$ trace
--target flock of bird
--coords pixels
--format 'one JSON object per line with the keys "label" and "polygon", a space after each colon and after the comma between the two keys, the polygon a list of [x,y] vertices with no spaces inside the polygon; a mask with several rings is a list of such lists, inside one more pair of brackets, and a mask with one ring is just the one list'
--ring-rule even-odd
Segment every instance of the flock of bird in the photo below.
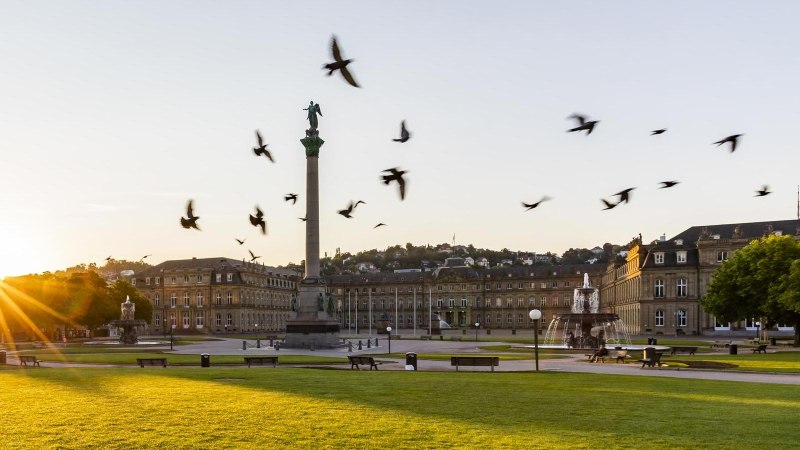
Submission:
{"label": "flock of bird", "polygon": [[[323,69],[328,71],[326,75],[330,76],[337,71],[349,85],[357,88],[361,87],[356,81],[348,67],[355,59],[344,59],[336,37],[332,36],[330,47],[333,62],[323,64]],[[395,167],[384,170],[380,178],[384,184],[389,185],[392,181],[397,183],[401,201],[405,199],[407,181],[403,176],[408,172]],[[576,126],[568,129],[569,133],[585,131],[587,136],[591,134],[600,122],[599,120],[589,120],[586,116],[579,114],[573,114],[566,118],[577,121]],[[610,210],[624,203],[630,203],[631,193],[636,187],[629,187],[612,195],[618,197],[615,203],[602,198],[603,210]],[[193,208],[193,200],[189,200],[186,209],[186,217],[181,217],[180,223],[183,228],[200,230],[197,224],[199,217],[194,215]],[[260,132],[256,130],[257,146],[252,149],[256,157],[265,156],[271,163],[275,162],[271,153]],[[260,207],[256,206],[256,215],[249,215],[249,220],[251,225],[260,229],[263,235],[267,235],[267,225]],[[712,143],[721,146],[725,144],[730,144],[729,149],[731,153],[735,152],[742,134],[735,134]],[[351,201],[347,207],[336,212],[349,220],[359,204],[367,204],[362,199],[355,202]],[[412,137],[406,126],[406,121],[402,120],[400,130],[400,137],[391,140],[400,143],[405,143]],[[552,198],[544,195],[540,200],[534,203],[521,202],[525,211],[531,211]],[[660,181],[660,189],[672,188],[681,182],[674,180]],[[293,193],[289,193],[284,196],[284,201],[296,204],[299,195]],[[771,193],[765,184],[761,190],[756,191],[756,197],[762,197]],[[651,130],[651,136],[660,135],[667,132],[666,128]],[[249,250],[252,262],[261,257]],[[246,240],[236,238],[237,243],[242,246]],[[387,225],[382,222],[372,228],[378,228]],[[306,217],[301,217],[300,221],[306,221]]]}

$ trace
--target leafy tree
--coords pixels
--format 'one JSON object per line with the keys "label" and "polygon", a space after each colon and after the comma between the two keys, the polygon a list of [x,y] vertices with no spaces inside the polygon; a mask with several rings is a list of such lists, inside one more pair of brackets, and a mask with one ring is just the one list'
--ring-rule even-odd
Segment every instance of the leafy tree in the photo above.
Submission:
{"label": "leafy tree", "polygon": [[707,294],[700,299],[700,303],[706,311],[713,314],[722,322],[737,321],[753,317],[761,319],[767,327],[780,323],[793,324],[795,331],[795,343],[800,343],[800,270],[797,263],[800,258],[800,243],[790,236],[771,236],[752,242],[737,252],[717,270],[709,285]]}

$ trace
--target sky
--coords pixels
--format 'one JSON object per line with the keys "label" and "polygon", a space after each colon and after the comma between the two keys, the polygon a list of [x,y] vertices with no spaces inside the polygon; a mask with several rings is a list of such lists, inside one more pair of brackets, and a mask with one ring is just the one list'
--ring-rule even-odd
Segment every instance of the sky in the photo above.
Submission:
{"label": "sky", "polygon": [[[647,241],[697,225],[795,219],[799,182],[795,132],[800,114],[800,62],[798,58],[800,3],[729,1],[508,2],[448,1],[428,2],[98,1],[5,1],[0,11],[0,276],[55,270],[83,262],[101,264],[106,257],[135,260],[150,253],[149,263],[192,257],[247,257],[250,249],[269,266],[304,260],[305,155],[300,141],[308,124],[303,110],[311,99],[321,105],[320,200],[321,252],[357,251],[410,242],[417,245],[449,242],[486,248],[561,253],[569,248],[625,243],[640,232]],[[326,77],[321,65],[331,60],[329,42],[334,33],[361,89],[350,87],[340,76]],[[409,171],[406,201],[379,180],[380,172],[392,166]],[[572,112],[601,121],[591,135],[568,133]],[[628,187],[636,187],[629,203],[604,212],[600,200]],[[177,223],[191,197],[202,231],[185,230]],[[265,211],[269,234],[263,237],[246,220],[257,204]],[[276,163],[253,155],[256,128],[262,132]],[[711,144],[731,134],[744,134],[735,154]],[[404,118],[413,137],[405,144],[392,143]],[[352,200],[365,200],[350,220],[336,214]],[[520,203],[537,201],[546,194],[553,199],[526,213]],[[753,194],[766,183],[774,193],[761,199]],[[297,206],[283,201],[284,193],[300,193]],[[656,189],[665,179],[682,182],[672,189]],[[669,130],[660,136],[649,136],[657,127]]]}

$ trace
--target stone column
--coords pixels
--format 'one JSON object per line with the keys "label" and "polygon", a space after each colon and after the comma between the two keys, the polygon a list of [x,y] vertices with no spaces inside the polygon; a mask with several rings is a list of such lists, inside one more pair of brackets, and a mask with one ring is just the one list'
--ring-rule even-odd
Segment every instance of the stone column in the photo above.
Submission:
{"label": "stone column", "polygon": [[316,278],[320,278],[319,221],[319,194],[318,171],[318,156],[307,156],[306,215],[306,242],[305,279]]}

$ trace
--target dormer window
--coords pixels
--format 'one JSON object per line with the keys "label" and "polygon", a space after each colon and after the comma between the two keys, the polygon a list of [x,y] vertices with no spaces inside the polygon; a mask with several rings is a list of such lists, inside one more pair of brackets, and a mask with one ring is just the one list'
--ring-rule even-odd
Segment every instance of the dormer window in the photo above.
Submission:
{"label": "dormer window", "polygon": [[654,253],[654,258],[655,264],[664,264],[664,252],[658,252]]}
{"label": "dormer window", "polygon": [[675,244],[679,246],[682,245],[683,245],[683,239],[676,239],[675,242]]}
{"label": "dormer window", "polygon": [[676,253],[677,257],[677,263],[681,264],[685,264],[687,261],[687,251],[679,251]]}
{"label": "dormer window", "polygon": [[778,230],[773,233],[776,236],[782,236],[782,231],[780,230]]}
{"label": "dormer window", "polygon": [[722,262],[728,259],[728,252],[726,251],[719,251],[717,254],[717,262]]}

